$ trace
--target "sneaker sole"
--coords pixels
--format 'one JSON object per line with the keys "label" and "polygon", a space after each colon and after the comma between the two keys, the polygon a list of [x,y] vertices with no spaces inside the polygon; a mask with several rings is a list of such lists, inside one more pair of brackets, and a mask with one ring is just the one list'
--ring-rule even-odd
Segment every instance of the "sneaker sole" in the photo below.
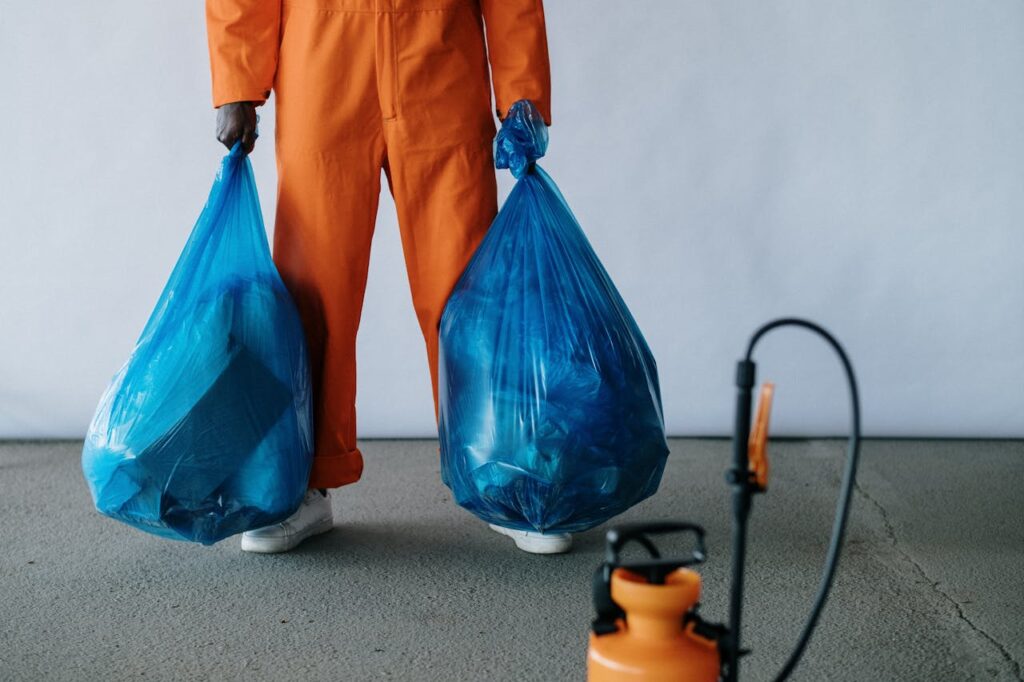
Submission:
{"label": "sneaker sole", "polygon": [[281,538],[250,537],[243,533],[241,541],[241,550],[246,552],[270,554],[290,551],[310,537],[328,532],[333,528],[333,519],[325,519],[302,531],[304,532]]}
{"label": "sneaker sole", "polygon": [[488,524],[490,528],[496,532],[512,539],[517,548],[527,553],[545,555],[567,553],[572,547],[571,535],[567,538],[547,538],[525,537],[511,532],[506,528],[492,524]]}

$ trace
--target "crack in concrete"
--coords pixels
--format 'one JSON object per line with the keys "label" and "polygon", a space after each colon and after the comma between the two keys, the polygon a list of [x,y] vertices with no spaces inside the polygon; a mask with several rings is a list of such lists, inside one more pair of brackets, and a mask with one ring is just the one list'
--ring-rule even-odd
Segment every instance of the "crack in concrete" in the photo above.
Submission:
{"label": "crack in concrete", "polygon": [[928,575],[923,566],[910,555],[907,551],[900,547],[894,526],[885,507],[864,489],[859,482],[855,482],[855,490],[867,501],[877,509],[882,519],[886,535],[892,546],[900,556],[908,562],[933,591],[953,606],[958,619],[964,623],[974,632],[989,642],[1006,662],[1017,680],[1024,682],[1021,665],[1010,653],[1002,643],[972,621],[966,614],[961,603],[956,600],[947,592],[941,588],[938,581],[934,580]]}

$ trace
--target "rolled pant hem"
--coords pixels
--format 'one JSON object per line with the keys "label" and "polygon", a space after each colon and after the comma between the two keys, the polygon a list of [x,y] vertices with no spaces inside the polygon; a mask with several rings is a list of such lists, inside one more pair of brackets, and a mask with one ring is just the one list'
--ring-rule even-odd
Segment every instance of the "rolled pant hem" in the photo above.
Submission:
{"label": "rolled pant hem", "polygon": [[361,451],[357,448],[349,451],[334,455],[315,455],[308,485],[309,488],[336,488],[356,482],[360,479],[363,468],[363,460]]}

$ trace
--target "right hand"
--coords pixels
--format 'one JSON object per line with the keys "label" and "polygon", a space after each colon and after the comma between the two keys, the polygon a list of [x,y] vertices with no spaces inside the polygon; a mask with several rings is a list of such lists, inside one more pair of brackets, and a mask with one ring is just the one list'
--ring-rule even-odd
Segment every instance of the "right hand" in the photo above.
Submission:
{"label": "right hand", "polygon": [[237,141],[241,140],[242,151],[248,155],[253,149],[258,136],[257,129],[258,118],[255,105],[251,102],[243,101],[225,104],[217,109],[217,139],[230,150]]}

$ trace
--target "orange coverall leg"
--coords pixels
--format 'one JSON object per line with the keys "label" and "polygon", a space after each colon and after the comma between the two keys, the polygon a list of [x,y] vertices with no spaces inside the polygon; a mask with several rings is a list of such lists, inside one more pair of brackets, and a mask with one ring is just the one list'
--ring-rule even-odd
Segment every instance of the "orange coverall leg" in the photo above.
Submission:
{"label": "orange coverall leg", "polygon": [[489,57],[498,111],[504,113],[516,99],[531,99],[549,121],[549,73],[543,11],[538,0],[206,0],[215,106],[234,101],[264,101],[272,87],[276,92],[276,145],[279,180],[274,259],[298,306],[306,333],[313,373],[316,440],[310,487],[335,487],[359,480],[363,458],[356,446],[356,342],[383,168],[395,200],[413,302],[425,342],[437,409],[438,323],[448,296],[496,214],[496,186],[492,154],[494,132],[488,66]]}

